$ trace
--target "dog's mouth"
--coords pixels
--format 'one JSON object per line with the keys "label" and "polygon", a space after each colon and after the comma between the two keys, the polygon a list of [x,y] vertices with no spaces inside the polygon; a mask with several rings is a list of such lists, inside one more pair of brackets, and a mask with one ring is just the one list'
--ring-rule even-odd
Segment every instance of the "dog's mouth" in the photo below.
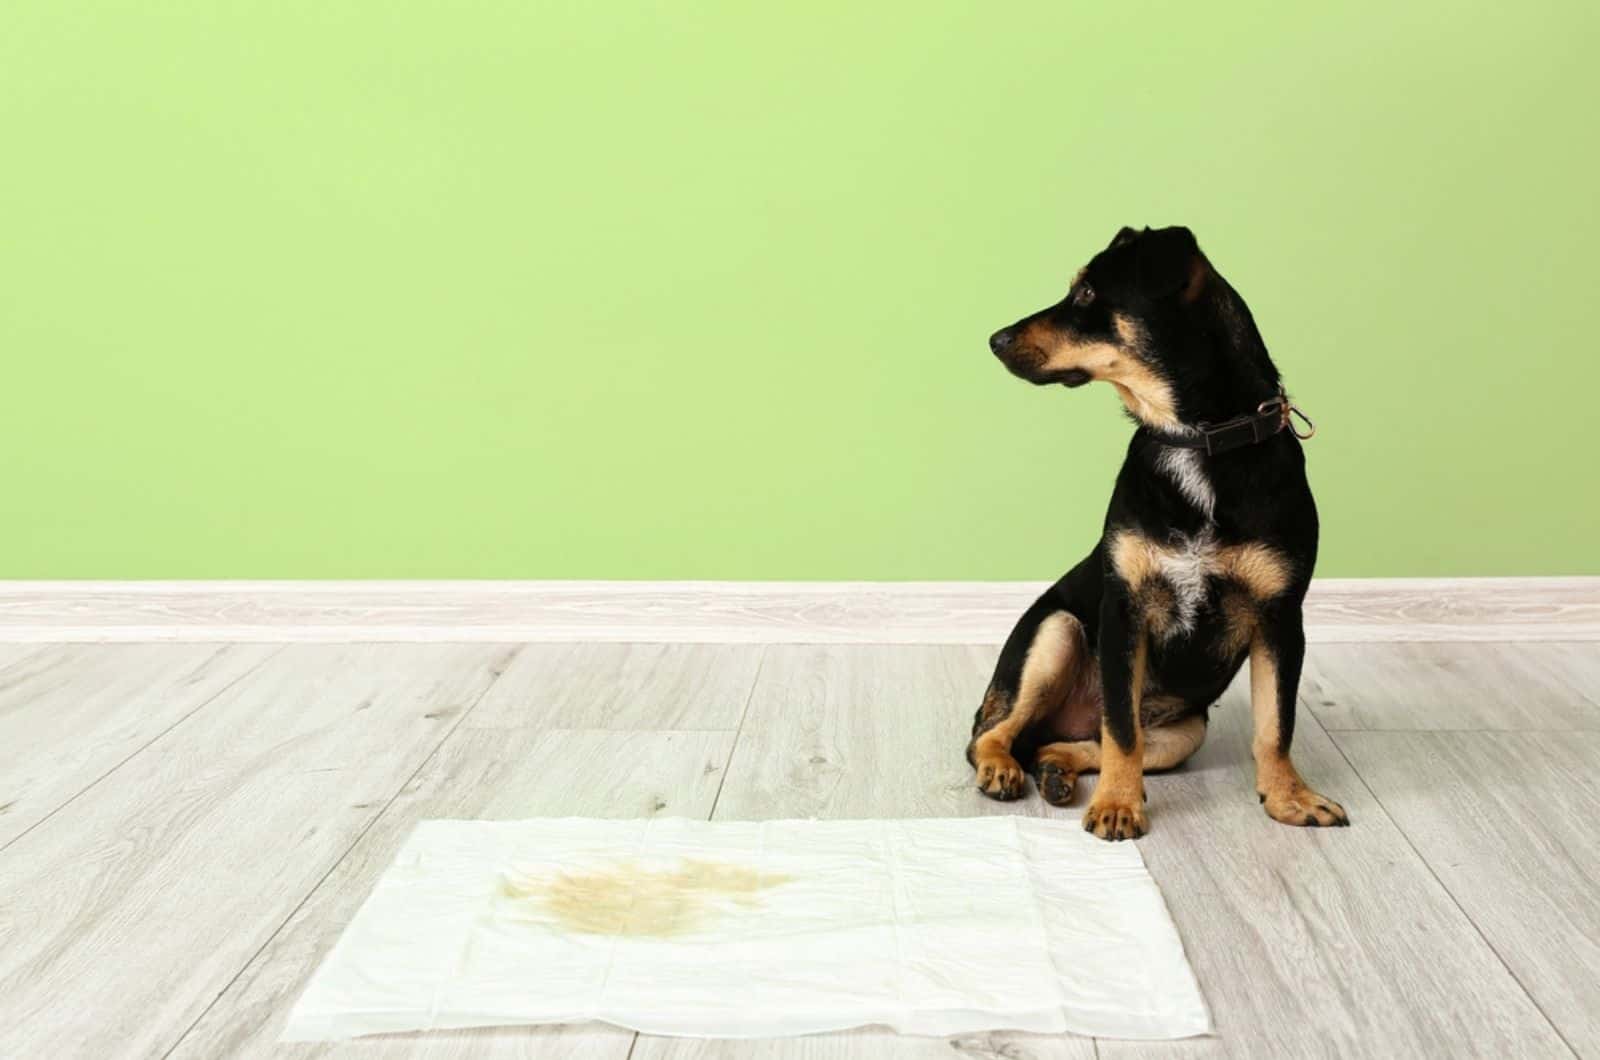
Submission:
{"label": "dog's mouth", "polygon": [[1081,387],[1094,379],[1094,375],[1083,367],[1075,367],[1048,369],[1043,366],[1050,358],[1045,352],[1031,345],[1024,345],[999,351],[996,355],[1012,374],[1034,385],[1053,385],[1058,384],[1071,388]]}
{"label": "dog's mouth", "polygon": [[1081,387],[1094,379],[1091,373],[1081,368],[1068,368],[1055,370],[1039,374],[1030,380],[1040,385],[1052,385],[1057,384],[1070,388]]}

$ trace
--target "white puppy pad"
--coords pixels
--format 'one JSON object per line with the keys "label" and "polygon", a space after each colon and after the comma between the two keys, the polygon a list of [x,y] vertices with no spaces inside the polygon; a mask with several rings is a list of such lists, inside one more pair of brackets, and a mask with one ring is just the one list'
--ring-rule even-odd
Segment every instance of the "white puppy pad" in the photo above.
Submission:
{"label": "white puppy pad", "polygon": [[1133,844],[1100,842],[1069,821],[994,816],[929,820],[713,822],[680,819],[620,820],[427,821],[420,824],[312,979],[289,1018],[283,1041],[329,1040],[381,1032],[598,1020],[653,1034],[735,1037],[795,1035],[878,1024],[909,1034],[949,1035],[1006,1029],[1144,1039],[1176,1038],[1209,1032],[1208,1013],[1159,890]]}

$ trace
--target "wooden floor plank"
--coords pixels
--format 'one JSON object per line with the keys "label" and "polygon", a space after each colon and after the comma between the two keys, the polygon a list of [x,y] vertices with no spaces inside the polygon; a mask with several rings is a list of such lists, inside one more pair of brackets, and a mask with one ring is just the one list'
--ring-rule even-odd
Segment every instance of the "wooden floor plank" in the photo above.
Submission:
{"label": "wooden floor plank", "polygon": [[670,730],[729,730],[736,729],[762,656],[760,646],[704,644],[634,644],[527,645],[469,720],[472,727]]}
{"label": "wooden floor plank", "polygon": [[1525,988],[1580,1055],[1600,1058],[1600,901],[1596,881],[1600,881],[1600,733],[1380,733],[1336,733],[1337,742],[1418,851]]}
{"label": "wooden floor plank", "polygon": [[0,853],[0,1056],[156,1056],[173,1044],[347,850],[492,681],[514,648],[487,645],[293,646],[287,648],[124,764],[115,776]]}
{"label": "wooden floor plank", "polygon": [[1353,819],[1349,829],[1304,829],[1281,825],[1265,817],[1254,794],[1247,685],[1240,680],[1214,710],[1206,744],[1184,768],[1148,781],[1152,833],[1139,843],[1147,864],[1163,890],[1212,1011],[1218,1037],[1157,1045],[1101,1041],[1100,1057],[1227,1057],[1566,1056],[1558,1036],[1406,841],[1313,718],[1301,716],[1294,741],[1295,760],[1309,783],[1343,803]]}
{"label": "wooden floor plank", "polygon": [[98,780],[139,749],[280,650],[277,646],[160,644],[156,645],[53,645],[40,647],[0,669],[0,849]]}
{"label": "wooden floor plank", "polygon": [[44,645],[25,643],[0,643],[0,689],[7,687],[14,678],[6,672],[23,660],[31,657],[49,653],[53,650],[58,650],[62,645],[49,644]]}
{"label": "wooden floor plank", "polygon": [[552,1028],[492,1028],[479,1031],[377,1036],[347,1043],[276,1045],[276,1040],[294,1000],[418,821],[431,818],[513,819],[538,816],[639,817],[666,816],[705,817],[711,809],[733,739],[733,732],[669,732],[476,730],[459,728],[296,914],[183,1040],[174,1057],[272,1057],[327,1060],[340,1057],[624,1057],[634,1034],[604,1025]]}
{"label": "wooden floor plank", "polygon": [[1309,648],[1301,690],[1302,700],[1328,730],[1600,730],[1600,644],[1570,643],[1495,643],[1473,644],[1423,643],[1316,645]]}
{"label": "wooden floor plank", "polygon": [[[1004,805],[978,796],[963,756],[963,736],[993,664],[994,649],[959,646],[848,646],[768,646],[716,811],[716,819],[834,818],[964,816],[992,813],[1059,814],[1038,799]],[[844,1060],[850,1058],[921,1060],[937,1057],[1002,1057],[1014,1060],[1086,1060],[1095,1054],[1092,1040],[1077,1037],[1012,1034],[974,1035],[951,1040],[901,1036],[875,1028],[784,1039],[725,1041],[640,1036],[632,1060],[731,1060],[748,1056],[774,1060]]]}
{"label": "wooden floor plank", "polygon": [[992,670],[996,648],[964,646],[769,645],[717,810],[718,819],[829,818],[904,818],[1012,813],[1069,817],[1037,799],[1007,804],[978,797],[963,753],[973,714]]}

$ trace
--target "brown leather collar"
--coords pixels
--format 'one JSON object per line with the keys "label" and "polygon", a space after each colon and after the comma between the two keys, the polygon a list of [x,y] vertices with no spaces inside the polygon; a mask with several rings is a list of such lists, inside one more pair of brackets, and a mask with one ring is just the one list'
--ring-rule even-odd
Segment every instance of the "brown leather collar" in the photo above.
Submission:
{"label": "brown leather collar", "polygon": [[[1254,414],[1246,414],[1215,424],[1200,423],[1194,434],[1182,435],[1159,434],[1160,440],[1164,445],[1203,451],[1209,456],[1265,441],[1287,428],[1299,439],[1310,439],[1316,432],[1315,424],[1289,401],[1285,392],[1281,390],[1277,396],[1261,403]],[[1294,427],[1290,416],[1296,416],[1305,425],[1304,433]]]}

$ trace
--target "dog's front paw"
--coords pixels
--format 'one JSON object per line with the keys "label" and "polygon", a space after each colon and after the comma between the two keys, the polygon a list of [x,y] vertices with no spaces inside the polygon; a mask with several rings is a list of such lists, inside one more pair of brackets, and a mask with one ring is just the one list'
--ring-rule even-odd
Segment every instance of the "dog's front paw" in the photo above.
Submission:
{"label": "dog's front paw", "polygon": [[1090,803],[1083,819],[1083,828],[1102,839],[1111,840],[1137,839],[1149,831],[1149,823],[1139,794],[1131,798],[1121,797],[1101,797],[1097,794]]}
{"label": "dog's front paw", "polygon": [[1008,753],[991,751],[979,755],[976,762],[978,788],[989,797],[1003,801],[1019,799],[1025,792],[1024,774],[1018,762]]}
{"label": "dog's front paw", "polygon": [[1315,827],[1348,826],[1350,822],[1347,812],[1338,803],[1301,784],[1265,793],[1258,793],[1267,814],[1275,820],[1289,825]]}

